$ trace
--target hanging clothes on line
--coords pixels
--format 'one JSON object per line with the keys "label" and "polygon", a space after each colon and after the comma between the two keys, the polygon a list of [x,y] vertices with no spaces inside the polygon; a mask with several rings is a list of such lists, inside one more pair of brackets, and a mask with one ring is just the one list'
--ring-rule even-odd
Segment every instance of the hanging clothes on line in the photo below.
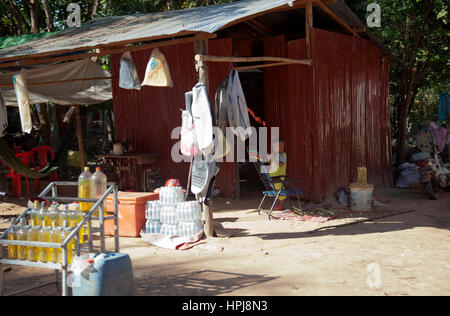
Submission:
{"label": "hanging clothes on line", "polygon": [[213,154],[214,150],[214,146],[213,127],[213,116],[209,100],[206,86],[200,82],[192,90],[193,94],[192,115],[195,127],[198,146],[201,152],[205,155],[209,155]]}
{"label": "hanging clothes on line", "polygon": [[[198,201],[202,203],[208,203],[208,198],[211,194],[215,179],[219,169],[215,156],[214,156],[216,148],[214,137],[214,128],[216,125],[216,121],[213,115],[209,99],[206,85],[200,81],[192,90],[192,102],[191,109],[194,129],[198,147],[200,151],[198,155],[194,159],[192,163],[191,188],[191,192],[195,194]],[[189,105],[190,93],[186,93],[186,100],[187,106]]]}
{"label": "hanging clothes on line", "polygon": [[230,122],[230,126],[234,128],[234,133],[244,141],[252,135],[252,131],[250,123],[247,105],[245,97],[239,77],[239,75],[237,71],[233,69],[230,74],[228,79],[227,94],[231,106],[228,111],[228,121]]}

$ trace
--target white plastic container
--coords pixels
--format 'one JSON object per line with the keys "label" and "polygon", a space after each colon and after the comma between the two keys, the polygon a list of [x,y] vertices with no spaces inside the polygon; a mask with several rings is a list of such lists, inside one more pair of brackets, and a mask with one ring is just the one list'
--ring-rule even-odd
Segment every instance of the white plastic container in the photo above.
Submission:
{"label": "white plastic container", "polygon": [[[107,189],[107,178],[105,174],[101,172],[101,168],[97,167],[95,173],[91,176],[90,181],[91,197],[93,198],[100,199],[106,191]],[[104,203],[103,208],[106,213],[106,205],[104,201]],[[96,211],[94,215],[98,217],[98,211]]]}
{"label": "white plastic container", "polygon": [[364,186],[356,184],[350,184],[351,200],[351,211],[358,211],[367,212],[372,210],[372,206],[374,186],[370,184],[364,185]]}

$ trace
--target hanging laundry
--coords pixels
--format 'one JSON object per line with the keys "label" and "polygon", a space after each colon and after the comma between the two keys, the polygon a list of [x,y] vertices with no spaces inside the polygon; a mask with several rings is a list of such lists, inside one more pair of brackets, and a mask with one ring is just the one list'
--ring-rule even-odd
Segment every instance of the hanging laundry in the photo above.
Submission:
{"label": "hanging laundry", "polygon": [[119,87],[126,89],[134,89],[139,90],[141,89],[141,85],[138,73],[136,68],[134,62],[133,58],[130,52],[125,52],[121,57],[120,62],[120,66]]}
{"label": "hanging laundry", "polygon": [[3,136],[5,131],[8,126],[8,119],[6,105],[3,98],[2,91],[0,88],[0,137],[2,137]]}
{"label": "hanging laundry", "polygon": [[26,133],[31,133],[32,127],[32,121],[29,100],[28,90],[26,82],[24,75],[24,69],[21,72],[13,77],[14,88],[16,93],[18,104],[21,122],[22,127],[22,131]]}
{"label": "hanging laundry", "polygon": [[252,131],[250,123],[247,105],[238,72],[233,69],[230,74],[228,79],[227,94],[229,101],[231,105],[228,110],[228,120],[231,127],[234,127],[234,133],[244,141],[252,135]]}
{"label": "hanging laundry", "polygon": [[173,83],[172,81],[169,67],[165,57],[157,48],[152,51],[151,57],[147,65],[145,77],[142,86],[146,85],[148,86],[169,87],[173,87]]}
{"label": "hanging laundry", "polygon": [[229,153],[231,149],[230,140],[227,139],[227,127],[230,126],[228,118],[228,109],[231,109],[231,105],[229,101],[229,97],[227,96],[228,78],[227,76],[222,82],[219,86],[216,92],[215,99],[215,110],[217,126],[217,134],[215,155],[217,159],[224,157]]}
{"label": "hanging laundry", "polygon": [[192,169],[191,192],[195,194],[197,199],[200,203],[205,202],[210,195],[211,194],[215,178],[218,173],[220,169],[216,161],[215,160],[214,156],[209,156],[207,155],[205,159],[194,159]]}
{"label": "hanging laundry", "polygon": [[439,98],[439,119],[442,123],[450,117],[450,94],[448,93],[442,93]]}
{"label": "hanging laundry", "polygon": [[447,131],[448,130],[434,122],[430,122],[429,130],[433,137],[433,141],[434,143],[437,147],[440,153],[444,150],[446,142]]}
{"label": "hanging laundry", "polygon": [[213,123],[213,116],[212,111],[209,100],[206,86],[203,83],[199,82],[193,89],[192,117],[194,122],[197,140],[200,151],[205,155],[209,155],[213,154],[214,150]]}
{"label": "hanging laundry", "polygon": [[182,111],[182,124],[180,140],[181,153],[186,156],[190,157],[194,157],[199,154],[199,150],[195,128],[195,126],[192,115],[192,109],[193,93],[188,91],[185,95],[186,103],[186,110]]}

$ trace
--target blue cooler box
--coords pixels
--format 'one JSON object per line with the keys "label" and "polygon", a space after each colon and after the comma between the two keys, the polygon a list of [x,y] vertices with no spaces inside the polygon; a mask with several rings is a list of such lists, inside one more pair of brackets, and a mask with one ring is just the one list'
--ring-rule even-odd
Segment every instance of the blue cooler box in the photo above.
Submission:
{"label": "blue cooler box", "polygon": [[96,259],[94,263],[82,273],[73,275],[73,281],[72,296],[133,296],[133,277],[131,260],[128,254],[116,253],[109,253],[100,259]]}

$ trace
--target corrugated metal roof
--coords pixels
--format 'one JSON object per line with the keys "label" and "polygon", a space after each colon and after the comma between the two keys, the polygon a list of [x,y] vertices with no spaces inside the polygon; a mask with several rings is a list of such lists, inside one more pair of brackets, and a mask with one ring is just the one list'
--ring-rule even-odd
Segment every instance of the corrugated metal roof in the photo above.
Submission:
{"label": "corrugated metal roof", "polygon": [[[69,28],[47,38],[0,50],[0,60],[10,60],[33,56],[62,54],[68,52],[98,48],[112,45],[151,40],[197,33],[214,33],[244,19],[285,6],[290,6],[300,1],[288,0],[242,0],[236,2],[218,5],[213,5],[173,11],[99,18],[83,24],[80,28]],[[352,28],[359,28],[366,27],[346,4],[341,0],[326,5],[348,25]],[[386,54],[391,53],[367,28],[363,34]]]}
{"label": "corrugated metal roof", "polygon": [[6,49],[0,51],[0,59],[4,59],[43,54],[51,52],[60,53],[77,50],[96,48],[115,43],[149,40],[153,38],[193,33],[214,33],[229,24],[240,19],[293,3],[293,0],[245,0],[226,4],[201,7],[165,12],[146,14],[138,14],[100,18],[83,24],[80,28],[72,28],[64,30],[57,34],[45,39]]}

